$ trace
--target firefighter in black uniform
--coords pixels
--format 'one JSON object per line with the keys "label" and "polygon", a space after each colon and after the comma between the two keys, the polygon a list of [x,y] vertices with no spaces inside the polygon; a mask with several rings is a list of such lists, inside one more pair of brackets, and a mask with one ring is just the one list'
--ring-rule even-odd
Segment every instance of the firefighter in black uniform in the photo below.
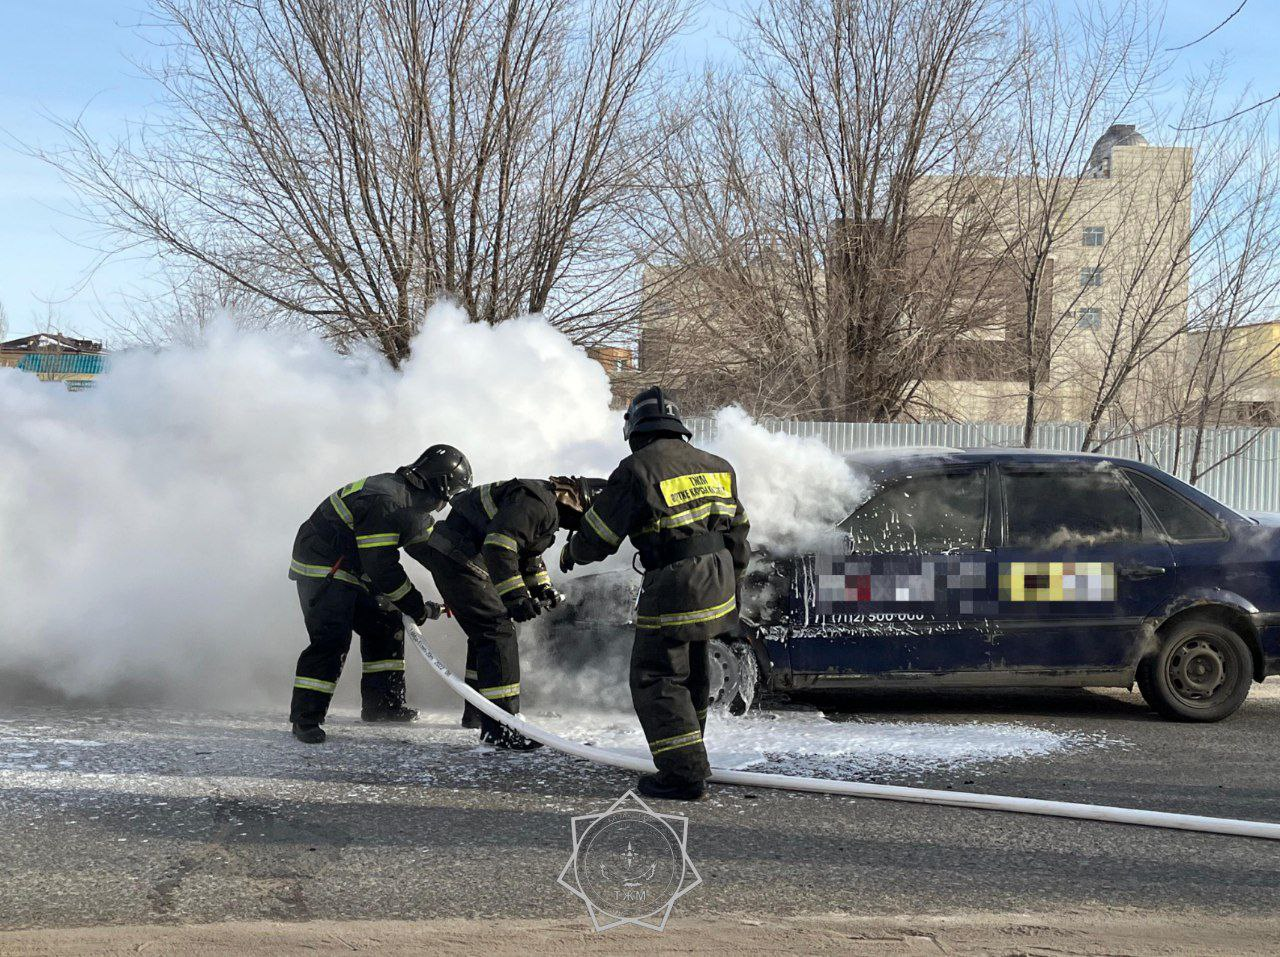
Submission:
{"label": "firefighter in black uniform", "polygon": [[409,466],[356,481],[332,493],[300,528],[295,539],[289,577],[296,581],[310,644],[298,659],[290,715],[294,736],[306,743],[324,742],[323,723],[355,630],[361,636],[363,721],[410,721],[418,714],[405,706],[403,612],[419,623],[439,615],[439,606],[427,602],[410,581],[399,561],[399,549],[426,540],[433,526],[432,512],[441,509],[451,496],[471,485],[471,468],[464,454],[449,445],[434,445]]}
{"label": "firefighter in black uniform", "polygon": [[[520,670],[515,624],[530,621],[546,607],[555,607],[561,598],[552,585],[542,555],[552,545],[558,528],[577,529],[594,492],[604,484],[603,480],[557,477],[547,480],[515,479],[477,487],[453,498],[448,516],[437,525],[427,542],[410,549],[410,554],[429,569],[446,606],[468,636],[467,683],[508,713],[519,712]],[[482,742],[510,750],[532,750],[540,745],[484,715],[478,715]],[[465,713],[464,724],[474,725]]]}
{"label": "firefighter in black uniform", "polygon": [[703,740],[709,696],[707,640],[737,630],[737,584],[747,569],[749,523],[738,497],[736,474],[729,462],[689,445],[690,432],[681,420],[676,406],[656,387],[637,394],[627,410],[623,434],[634,453],[620,463],[561,552],[561,570],[607,558],[629,536],[644,566],[630,670],[631,696],[659,773],[640,777],[637,789],[645,796],[697,801],[703,794],[710,769]]}

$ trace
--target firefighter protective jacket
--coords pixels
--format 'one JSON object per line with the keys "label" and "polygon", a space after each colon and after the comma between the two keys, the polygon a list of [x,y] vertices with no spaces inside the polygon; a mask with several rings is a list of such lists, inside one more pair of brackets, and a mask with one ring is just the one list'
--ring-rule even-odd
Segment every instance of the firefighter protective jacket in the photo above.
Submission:
{"label": "firefighter protective jacket", "polygon": [[728,462],[676,438],[658,438],[621,462],[595,500],[570,544],[573,561],[583,564],[599,561],[616,551],[624,538],[630,538],[646,568],[637,610],[637,631],[677,640],[704,640],[731,631],[737,623],[736,588],[749,563],[748,518],[737,496],[736,474]]}
{"label": "firefighter protective jacket", "polygon": [[412,585],[399,560],[399,549],[425,541],[435,524],[430,512],[441,504],[432,493],[415,488],[397,474],[383,473],[355,481],[332,493],[299,529],[295,540],[289,578],[329,578],[386,596],[405,612],[416,617],[421,612],[422,596]]}
{"label": "firefighter protective jacket", "polygon": [[551,584],[542,555],[553,543],[560,522],[551,482],[537,480],[513,479],[507,481],[479,486],[453,496],[449,515],[438,524],[428,544],[487,575],[505,603],[529,597],[534,586]]}

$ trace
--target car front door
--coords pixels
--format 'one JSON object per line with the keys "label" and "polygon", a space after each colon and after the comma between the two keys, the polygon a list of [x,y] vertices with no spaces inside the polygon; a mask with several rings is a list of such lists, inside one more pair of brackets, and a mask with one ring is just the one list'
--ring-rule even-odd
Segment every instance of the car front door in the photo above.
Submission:
{"label": "car front door", "polygon": [[997,671],[1094,673],[1101,677],[1132,667],[1139,653],[1144,619],[1170,598],[1176,581],[1173,556],[1163,534],[1117,469],[1105,462],[1000,465],[998,469],[1002,521],[1001,544],[996,550],[999,569],[998,620],[994,667]]}
{"label": "car front door", "polygon": [[986,545],[989,516],[993,514],[989,467],[982,464],[924,470],[889,480],[842,524],[839,542],[800,561],[792,588],[788,639],[790,668],[798,683],[820,685],[864,677],[986,671],[992,662],[987,608],[995,582],[991,554]]}

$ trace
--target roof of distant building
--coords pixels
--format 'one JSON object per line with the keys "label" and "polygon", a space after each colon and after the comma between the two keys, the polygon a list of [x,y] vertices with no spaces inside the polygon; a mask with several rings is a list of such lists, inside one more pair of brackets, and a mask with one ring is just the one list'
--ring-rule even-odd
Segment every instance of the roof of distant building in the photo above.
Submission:
{"label": "roof of distant building", "polygon": [[11,340],[0,343],[0,352],[15,353],[81,353],[95,354],[103,352],[103,344],[94,340],[74,338],[57,333],[37,333],[32,335]]}
{"label": "roof of distant building", "polygon": [[1112,124],[1094,145],[1086,165],[1087,169],[1096,170],[1104,169],[1104,164],[1110,160],[1112,151],[1115,147],[1149,145],[1148,141],[1136,128],[1135,124]]}

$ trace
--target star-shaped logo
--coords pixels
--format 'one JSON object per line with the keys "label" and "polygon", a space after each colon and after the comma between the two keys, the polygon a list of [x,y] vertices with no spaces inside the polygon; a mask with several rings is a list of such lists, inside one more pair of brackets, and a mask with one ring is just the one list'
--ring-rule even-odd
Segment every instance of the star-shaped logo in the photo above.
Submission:
{"label": "star-shaped logo", "polygon": [[663,930],[676,901],[703,882],[687,851],[687,817],[656,813],[632,791],[628,791],[603,813],[572,817],[573,853],[558,878],[559,883],[586,903],[593,926],[598,932],[629,923],[657,931]]}

